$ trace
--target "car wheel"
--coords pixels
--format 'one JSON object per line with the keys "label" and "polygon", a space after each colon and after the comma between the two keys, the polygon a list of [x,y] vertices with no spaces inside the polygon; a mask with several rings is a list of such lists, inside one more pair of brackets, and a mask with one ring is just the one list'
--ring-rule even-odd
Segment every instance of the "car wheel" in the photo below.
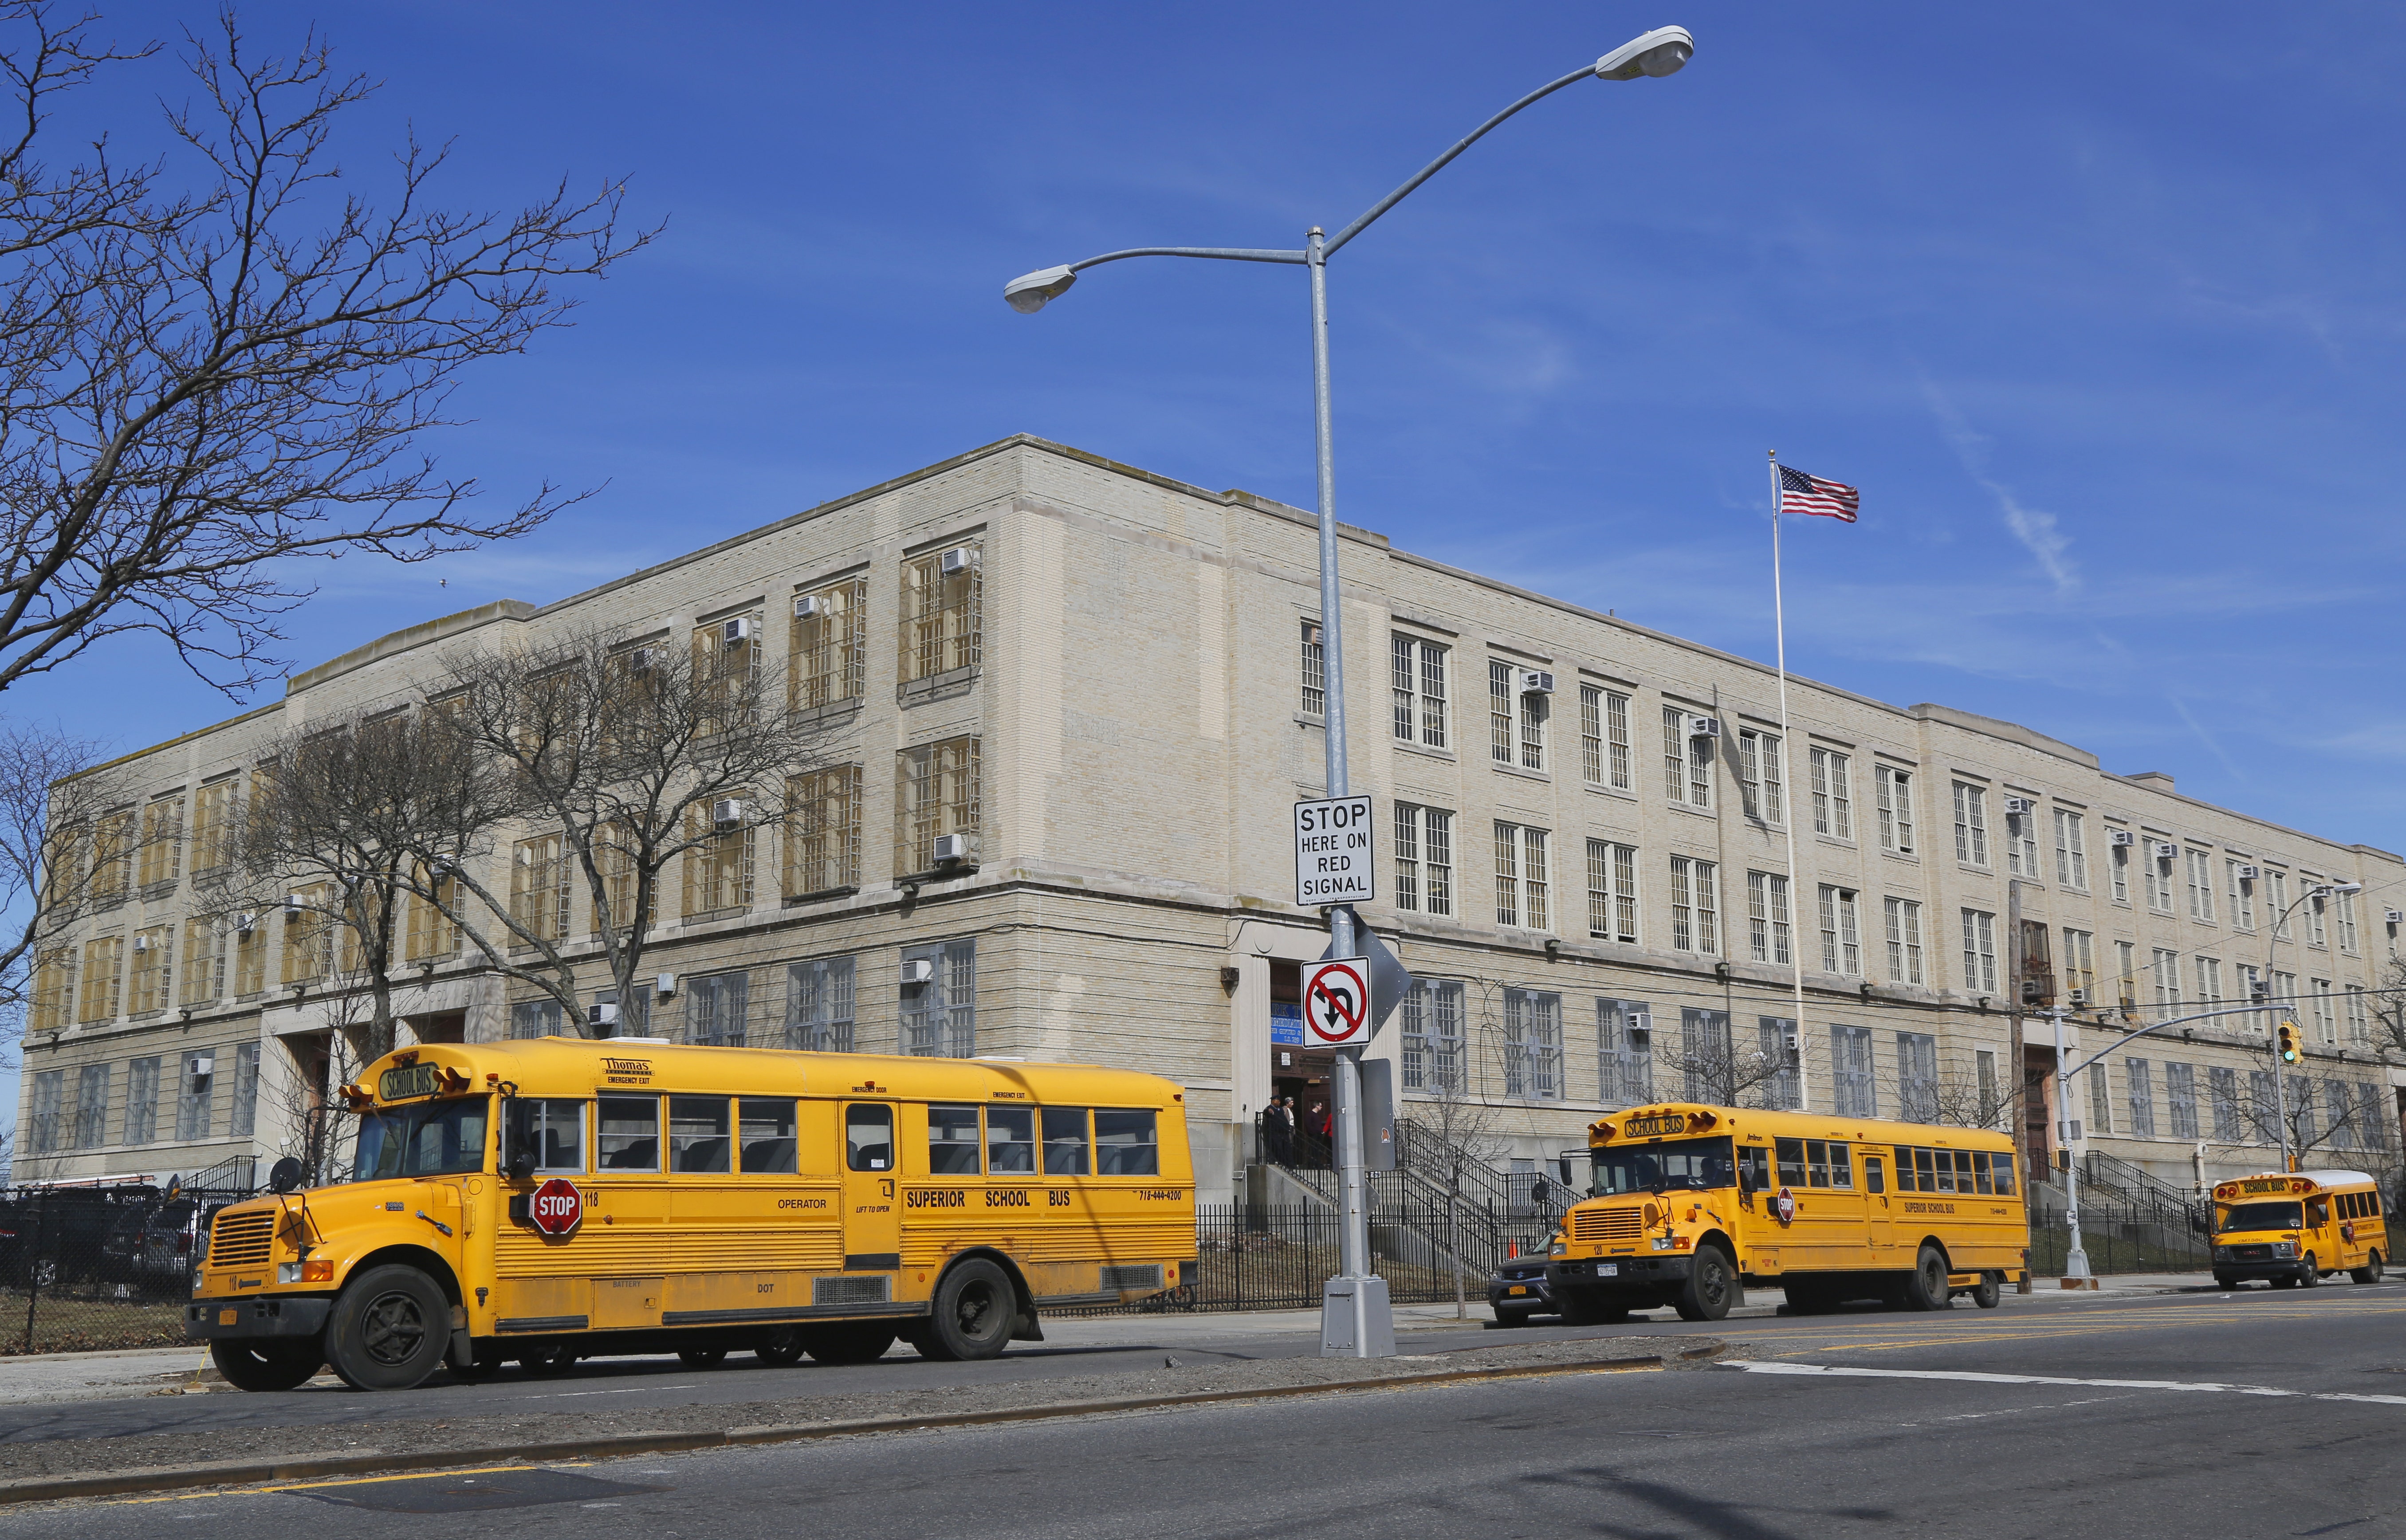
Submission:
{"label": "car wheel", "polygon": [[217,1340],[210,1343],[210,1359],[228,1382],[246,1392],[271,1392],[293,1389],[316,1375],[325,1360],[319,1342],[313,1338],[295,1341],[268,1340],[264,1341]]}
{"label": "car wheel", "polygon": [[1689,1279],[1673,1304],[1680,1319],[1691,1321],[1724,1320],[1733,1306],[1742,1302],[1742,1291],[1733,1261],[1718,1246],[1700,1246],[1691,1259]]}
{"label": "car wheel", "polygon": [[1946,1258],[1935,1245],[1926,1244],[1919,1250],[1915,1269],[1903,1279],[1897,1301],[1903,1308],[1915,1311],[1937,1311],[1948,1308],[1951,1303]]}
{"label": "car wheel", "polygon": [[1017,1314],[1017,1294],[1008,1276],[993,1262],[976,1256],[956,1264],[938,1283],[927,1324],[918,1335],[918,1348],[925,1356],[941,1361],[976,1361],[998,1357],[1008,1343]]}
{"label": "car wheel", "polygon": [[774,1367],[787,1367],[799,1363],[806,1351],[805,1338],[798,1328],[783,1327],[772,1330],[754,1349],[755,1355],[765,1364]]}
{"label": "car wheel", "polygon": [[422,1382],[442,1364],[450,1342],[450,1303],[440,1287],[418,1268],[387,1264],[353,1279],[337,1298],[328,1319],[324,1342],[326,1360],[346,1383],[361,1390],[406,1390]]}
{"label": "car wheel", "polygon": [[2351,1271],[2351,1279],[2357,1284],[2370,1285],[2381,1282],[2385,1275],[2385,1266],[2380,1253],[2376,1250],[2368,1253],[2366,1265]]}
{"label": "car wheel", "polygon": [[1992,1273],[1983,1274],[1980,1283],[1971,1291],[1971,1297],[1977,1307],[1983,1309],[1994,1309],[2001,1305],[2003,1293],[2002,1276]]}
{"label": "car wheel", "polygon": [[866,1321],[816,1328],[809,1338],[807,1350],[814,1359],[828,1364],[854,1364],[872,1362],[882,1357],[896,1340],[897,1333],[891,1321]]}
{"label": "car wheel", "polygon": [[729,1349],[724,1347],[680,1349],[677,1355],[687,1366],[698,1369],[712,1369],[721,1366],[729,1355]]}

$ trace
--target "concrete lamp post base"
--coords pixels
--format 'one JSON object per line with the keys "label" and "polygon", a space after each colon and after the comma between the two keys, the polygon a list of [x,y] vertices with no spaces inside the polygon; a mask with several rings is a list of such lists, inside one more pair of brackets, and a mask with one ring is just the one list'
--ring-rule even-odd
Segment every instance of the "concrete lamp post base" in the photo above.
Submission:
{"label": "concrete lamp post base", "polygon": [[1387,1280],[1376,1275],[1359,1278],[1335,1277],[1325,1281],[1323,1293],[1322,1356],[1392,1357],[1395,1350]]}

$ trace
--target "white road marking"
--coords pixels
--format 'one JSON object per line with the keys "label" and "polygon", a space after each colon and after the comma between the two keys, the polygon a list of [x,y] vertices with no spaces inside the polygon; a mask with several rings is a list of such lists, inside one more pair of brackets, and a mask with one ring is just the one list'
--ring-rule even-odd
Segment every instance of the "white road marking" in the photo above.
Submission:
{"label": "white road marking", "polygon": [[2007,1385],[2039,1385],[2230,1393],[2271,1397],[2406,1406],[2406,1396],[2330,1392],[2308,1392],[2236,1383],[2066,1378],[1957,1371],[1882,1369],[1835,1365],[1752,1361],[1724,1361],[1719,1367],[1778,1375],[1896,1378]]}

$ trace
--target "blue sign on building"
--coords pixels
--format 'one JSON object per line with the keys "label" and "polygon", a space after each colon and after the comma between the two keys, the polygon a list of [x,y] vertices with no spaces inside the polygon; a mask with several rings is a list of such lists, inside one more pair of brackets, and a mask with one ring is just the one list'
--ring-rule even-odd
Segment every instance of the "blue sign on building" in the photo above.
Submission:
{"label": "blue sign on building", "polygon": [[1272,1001],[1271,1006],[1271,1042],[1275,1045],[1302,1046],[1305,1040],[1300,1003]]}

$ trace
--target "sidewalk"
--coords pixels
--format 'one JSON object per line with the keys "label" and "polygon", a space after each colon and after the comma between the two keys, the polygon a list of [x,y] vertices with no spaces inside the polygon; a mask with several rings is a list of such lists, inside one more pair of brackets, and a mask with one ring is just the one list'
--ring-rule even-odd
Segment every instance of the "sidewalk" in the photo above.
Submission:
{"label": "sidewalk", "polygon": [[[196,1345],[188,1347],[0,1357],[0,1406],[85,1400],[114,1399],[175,1389],[191,1382],[208,1363],[205,1349]],[[224,1383],[213,1368],[207,1368],[212,1386]]]}

